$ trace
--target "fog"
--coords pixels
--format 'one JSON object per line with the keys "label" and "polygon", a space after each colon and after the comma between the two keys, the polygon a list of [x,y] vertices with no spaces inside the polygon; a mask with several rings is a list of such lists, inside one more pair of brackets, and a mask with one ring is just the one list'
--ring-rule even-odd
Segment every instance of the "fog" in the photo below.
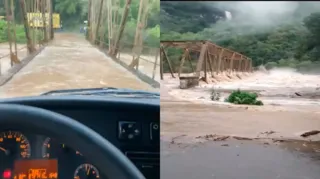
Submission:
{"label": "fog", "polygon": [[252,34],[267,33],[271,31],[280,26],[288,25],[292,25],[303,26],[303,19],[308,16],[313,12],[320,12],[320,2],[316,2],[272,1],[246,1],[234,2],[220,1],[218,2],[213,2],[207,3],[213,7],[211,8],[217,8],[225,12],[225,18],[221,18],[221,20],[216,23],[212,25],[211,30],[208,30],[215,42],[223,41],[228,39],[235,35],[247,35]]}
{"label": "fog", "polygon": [[284,23],[301,22],[303,18],[309,15],[313,12],[320,10],[320,2],[312,2],[278,1],[252,1],[230,2],[221,2],[214,2],[212,5],[221,9],[222,10],[231,12],[232,19],[231,23],[239,25],[248,25],[256,27],[271,27],[279,25]]}

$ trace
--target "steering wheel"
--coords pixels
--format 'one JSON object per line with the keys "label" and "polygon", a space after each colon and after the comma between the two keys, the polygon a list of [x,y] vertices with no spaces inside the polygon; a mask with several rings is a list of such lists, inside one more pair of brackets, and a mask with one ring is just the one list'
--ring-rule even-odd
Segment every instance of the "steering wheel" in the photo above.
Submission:
{"label": "steering wheel", "polygon": [[36,131],[41,134],[52,137],[62,142],[64,142],[80,151],[85,156],[91,159],[94,164],[99,168],[104,175],[111,179],[146,179],[129,159],[112,144],[96,132],[82,124],[66,116],[43,109],[34,107],[14,104],[0,104],[0,128],[12,128],[16,130],[27,130]]}

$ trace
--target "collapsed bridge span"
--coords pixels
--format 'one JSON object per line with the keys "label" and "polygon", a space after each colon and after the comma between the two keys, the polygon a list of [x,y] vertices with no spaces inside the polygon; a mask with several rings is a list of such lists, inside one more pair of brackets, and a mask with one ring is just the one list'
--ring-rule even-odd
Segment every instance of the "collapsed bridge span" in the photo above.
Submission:
{"label": "collapsed bridge span", "polygon": [[[160,51],[161,57],[161,64],[160,68],[161,74],[161,79],[163,79],[164,63],[167,64],[172,77],[175,77],[174,72],[178,73],[178,77],[181,79],[192,78],[197,80],[201,79],[208,83],[208,72],[210,72],[212,78],[222,73],[226,73],[227,75],[231,75],[235,73],[252,72],[252,60],[248,57],[244,55],[226,48],[217,45],[209,41],[204,40],[200,41],[161,41]],[[172,65],[172,61],[168,58],[167,49],[169,48],[173,48],[182,50],[182,54],[178,57],[180,62],[179,64],[175,64],[176,68]],[[190,68],[193,75],[186,77],[182,75],[186,60],[188,63]],[[196,64],[193,63],[196,62]]]}

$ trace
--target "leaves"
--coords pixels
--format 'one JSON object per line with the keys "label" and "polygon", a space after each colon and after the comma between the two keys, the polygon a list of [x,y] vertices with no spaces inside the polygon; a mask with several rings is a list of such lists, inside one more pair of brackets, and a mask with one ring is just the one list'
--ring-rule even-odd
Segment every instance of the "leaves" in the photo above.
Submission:
{"label": "leaves", "polygon": [[239,90],[232,92],[226,100],[228,102],[236,104],[256,105],[263,105],[263,103],[261,101],[257,100],[257,94],[255,93],[243,92]]}

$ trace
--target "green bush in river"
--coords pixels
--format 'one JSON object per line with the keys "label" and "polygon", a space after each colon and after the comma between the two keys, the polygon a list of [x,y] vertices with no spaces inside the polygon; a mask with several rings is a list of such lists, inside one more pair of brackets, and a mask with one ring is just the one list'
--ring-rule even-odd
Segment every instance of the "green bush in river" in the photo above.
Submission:
{"label": "green bush in river", "polygon": [[244,92],[239,90],[232,92],[226,100],[226,102],[229,102],[234,104],[238,104],[255,105],[263,105],[262,101],[258,100],[257,101],[257,96],[258,97],[256,93]]}

